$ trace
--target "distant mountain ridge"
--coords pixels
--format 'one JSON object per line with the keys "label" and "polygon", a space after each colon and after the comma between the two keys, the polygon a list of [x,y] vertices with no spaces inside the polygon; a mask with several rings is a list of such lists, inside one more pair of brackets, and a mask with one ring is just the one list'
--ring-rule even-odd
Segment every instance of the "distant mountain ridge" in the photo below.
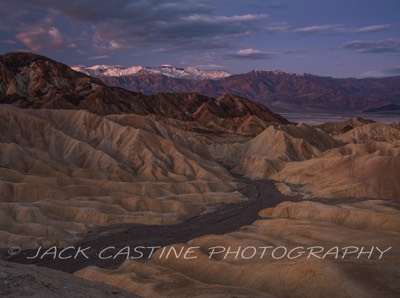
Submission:
{"label": "distant mountain ridge", "polygon": [[75,71],[79,71],[91,76],[93,76],[101,78],[112,77],[129,76],[141,74],[157,74],[162,75],[173,78],[180,78],[194,80],[200,80],[207,79],[214,80],[224,78],[232,75],[228,72],[220,70],[201,70],[194,67],[180,68],[169,65],[162,65],[158,67],[154,67],[136,66],[128,67],[104,65],[94,65],[96,66],[86,67],[78,66],[72,67]]}
{"label": "distant mountain ridge", "polygon": [[110,68],[96,67],[93,71],[86,68],[82,71],[99,78],[108,85],[121,87],[132,91],[141,92],[149,95],[161,92],[196,92],[207,96],[216,97],[226,94],[233,94],[251,99],[274,108],[276,111],[326,110],[331,111],[377,111],[376,106],[381,111],[399,110],[400,104],[400,76],[395,77],[358,79],[354,78],[339,78],[323,77],[310,74],[295,74],[282,71],[252,71],[247,73],[230,75],[222,72],[209,78],[205,75],[191,75],[188,71],[170,66],[152,69],[140,67],[114,70]]}
{"label": "distant mountain ridge", "polygon": [[9,104],[20,108],[47,109],[85,110],[100,115],[131,113],[142,115],[152,115],[184,121],[195,121],[204,127],[210,127],[222,132],[236,132],[248,135],[259,133],[272,122],[283,124],[290,123],[285,118],[270,111],[266,106],[239,96],[226,94],[215,98],[195,93],[160,93],[152,95],[129,91],[122,88],[108,86],[100,80],[80,72],[75,71],[66,65],[36,54],[28,53],[9,53],[0,56],[0,104]]}

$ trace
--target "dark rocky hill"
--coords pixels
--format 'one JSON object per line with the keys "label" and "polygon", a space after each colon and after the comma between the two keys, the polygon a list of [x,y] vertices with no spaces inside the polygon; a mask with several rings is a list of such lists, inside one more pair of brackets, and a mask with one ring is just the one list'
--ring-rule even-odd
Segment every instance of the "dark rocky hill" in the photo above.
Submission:
{"label": "dark rocky hill", "polygon": [[244,124],[249,127],[261,123],[261,129],[265,128],[265,123],[271,122],[282,123],[289,123],[286,119],[272,112],[265,106],[261,104],[236,95],[225,95],[215,98],[195,93],[160,93],[152,95],[148,95],[138,92],[128,91],[122,88],[108,86],[100,80],[75,71],[66,65],[32,53],[8,53],[0,57],[0,103],[13,105],[22,108],[75,109],[84,109],[100,115],[127,113],[133,113],[141,115],[153,114],[164,117],[187,121],[197,121],[205,126],[212,121],[225,128],[235,130]]}

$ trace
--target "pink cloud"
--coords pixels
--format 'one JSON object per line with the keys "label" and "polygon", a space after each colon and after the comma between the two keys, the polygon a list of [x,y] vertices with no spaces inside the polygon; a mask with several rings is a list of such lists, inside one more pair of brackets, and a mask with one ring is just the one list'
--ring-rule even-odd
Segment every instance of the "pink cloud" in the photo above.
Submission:
{"label": "pink cloud", "polygon": [[54,27],[45,28],[41,27],[32,27],[34,28],[29,28],[17,34],[16,38],[28,48],[34,51],[53,50],[62,48],[66,47],[71,48],[76,47],[76,43],[70,39],[65,37],[59,30],[58,28]]}

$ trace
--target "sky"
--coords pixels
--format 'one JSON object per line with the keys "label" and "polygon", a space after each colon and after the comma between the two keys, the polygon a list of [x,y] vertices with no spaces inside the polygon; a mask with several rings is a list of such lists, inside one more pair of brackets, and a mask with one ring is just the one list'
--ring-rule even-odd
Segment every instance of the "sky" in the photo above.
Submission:
{"label": "sky", "polygon": [[400,0],[229,0],[182,0],[178,1],[138,0],[0,0],[0,54],[13,51],[28,51],[43,55],[71,66],[116,65],[129,67],[134,65],[153,66],[168,64],[180,67],[196,67],[200,69],[224,70],[233,73],[243,73],[253,70],[280,70],[295,73],[310,73],[318,75],[337,77],[378,77],[400,75]]}

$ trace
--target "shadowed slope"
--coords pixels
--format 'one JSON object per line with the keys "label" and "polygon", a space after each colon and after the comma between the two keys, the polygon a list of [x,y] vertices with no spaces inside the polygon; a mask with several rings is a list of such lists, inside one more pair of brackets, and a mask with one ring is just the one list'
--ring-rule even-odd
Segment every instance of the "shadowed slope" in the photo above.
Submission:
{"label": "shadowed slope", "polygon": [[240,187],[223,167],[188,150],[185,146],[151,132],[122,125],[102,117],[82,111],[40,110],[23,110],[3,105],[0,109],[0,153],[1,229],[0,234],[2,246],[17,244],[23,247],[35,247],[39,245],[50,245],[56,242],[67,243],[76,239],[78,233],[86,232],[96,225],[109,225],[117,223],[172,224],[180,222],[185,217],[200,213],[216,204],[240,202],[244,200],[242,195],[233,191]]}
{"label": "shadowed slope", "polygon": [[234,132],[253,135],[262,131],[270,122],[285,123],[290,123],[279,115],[273,113],[263,105],[237,96],[227,95],[216,99],[194,93],[186,93],[174,94],[162,93],[151,96],[114,87],[109,87],[99,80],[73,70],[67,66],[42,56],[29,53],[10,53],[0,56],[0,72],[2,79],[0,83],[0,103],[11,104],[20,108],[83,109],[99,115],[104,115],[126,113],[134,113],[140,115],[147,115],[152,114],[187,121],[196,121],[214,129],[219,127]]}

